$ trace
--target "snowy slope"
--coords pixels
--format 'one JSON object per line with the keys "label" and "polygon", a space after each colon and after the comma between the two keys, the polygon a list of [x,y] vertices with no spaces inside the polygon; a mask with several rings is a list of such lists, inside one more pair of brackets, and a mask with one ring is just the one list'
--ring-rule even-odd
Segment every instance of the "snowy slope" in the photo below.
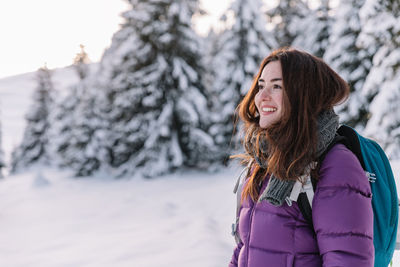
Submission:
{"label": "snowy slope", "polygon": [[[227,266],[234,244],[233,239],[230,235],[230,226],[235,214],[235,197],[232,191],[236,178],[240,171],[238,167],[231,167],[220,173],[183,172],[157,179],[148,180],[139,178],[115,180],[102,176],[85,179],[73,179],[68,172],[52,169],[38,168],[0,180],[0,266],[13,267],[65,267],[69,266],[90,267],[165,267],[169,266],[182,267],[214,267]],[[23,116],[29,104],[30,94],[34,87],[33,74],[29,73],[0,80],[0,97],[2,104],[3,146],[6,153],[21,139],[24,123]],[[71,69],[67,68],[55,71],[55,79],[63,89],[73,83],[75,78]],[[392,163],[396,177],[400,176],[400,161]],[[400,255],[396,252],[393,266],[400,267]]]}

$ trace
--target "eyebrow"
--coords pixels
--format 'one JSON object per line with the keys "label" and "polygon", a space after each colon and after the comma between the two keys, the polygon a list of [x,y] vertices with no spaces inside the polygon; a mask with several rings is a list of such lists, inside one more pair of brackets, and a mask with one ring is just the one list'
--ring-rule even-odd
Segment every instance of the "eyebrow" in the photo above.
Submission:
{"label": "eyebrow", "polygon": [[[281,81],[282,81],[282,78],[274,78],[270,80],[270,82]],[[264,79],[260,79],[257,81],[261,82],[265,82],[265,80]]]}

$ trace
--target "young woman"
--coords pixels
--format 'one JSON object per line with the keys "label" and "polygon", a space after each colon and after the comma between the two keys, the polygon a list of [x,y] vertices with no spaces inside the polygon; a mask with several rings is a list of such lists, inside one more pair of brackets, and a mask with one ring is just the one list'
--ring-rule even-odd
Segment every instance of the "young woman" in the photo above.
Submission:
{"label": "young woman", "polygon": [[[235,249],[229,267],[284,267],[288,266],[305,267],[346,267],[371,267],[374,262],[372,196],[368,180],[356,156],[342,144],[336,144],[329,151],[323,161],[316,167],[314,163],[332,141],[338,127],[338,117],[333,110],[334,106],[348,97],[349,89],[345,81],[326,64],[322,60],[302,51],[288,48],[273,51],[262,63],[251,88],[239,106],[239,115],[244,124],[245,137],[244,142],[245,153],[243,157],[245,162],[250,164],[249,172],[241,191],[242,199],[239,212],[238,233],[240,240]],[[296,201],[291,201],[289,197],[296,181],[311,175],[319,180],[312,203],[312,213],[313,227],[307,223],[300,211]]]}

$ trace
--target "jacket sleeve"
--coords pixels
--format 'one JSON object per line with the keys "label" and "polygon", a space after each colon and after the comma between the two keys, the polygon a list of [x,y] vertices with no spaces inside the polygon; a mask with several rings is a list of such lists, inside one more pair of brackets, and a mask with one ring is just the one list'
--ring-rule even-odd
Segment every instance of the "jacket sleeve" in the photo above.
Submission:
{"label": "jacket sleeve", "polygon": [[364,171],[355,155],[343,145],[336,145],[327,155],[320,169],[320,179],[318,183],[313,202],[313,221],[319,248],[324,267],[352,267],[356,266],[373,267],[374,263],[373,228],[373,213],[371,201],[371,191],[369,183]]}
{"label": "jacket sleeve", "polygon": [[229,262],[229,267],[237,267],[238,265],[238,259],[240,251],[243,245],[243,243],[241,242],[239,243],[238,243],[233,252],[232,258],[230,264]]}

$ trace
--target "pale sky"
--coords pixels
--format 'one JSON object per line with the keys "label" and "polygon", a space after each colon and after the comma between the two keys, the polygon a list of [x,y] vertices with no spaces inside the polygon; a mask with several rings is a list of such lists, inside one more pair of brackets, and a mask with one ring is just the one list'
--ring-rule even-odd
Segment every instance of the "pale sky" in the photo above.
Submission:
{"label": "pale sky", "polygon": [[[0,78],[26,72],[35,71],[46,63],[49,68],[63,67],[71,64],[75,55],[80,50],[79,45],[83,44],[90,58],[94,62],[99,61],[104,50],[110,45],[112,35],[117,31],[122,20],[119,14],[128,8],[128,4],[123,0],[0,0]],[[219,16],[228,6],[231,0],[202,0],[202,5],[209,15],[196,22],[199,33],[206,33],[211,24],[217,22]]]}

